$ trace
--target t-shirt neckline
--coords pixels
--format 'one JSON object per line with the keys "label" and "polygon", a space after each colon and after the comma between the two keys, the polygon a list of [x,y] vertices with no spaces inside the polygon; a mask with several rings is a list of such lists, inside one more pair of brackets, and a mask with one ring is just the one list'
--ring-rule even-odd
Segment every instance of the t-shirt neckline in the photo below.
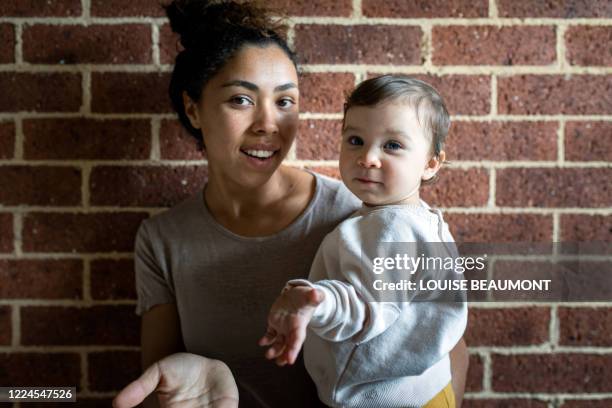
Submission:
{"label": "t-shirt neckline", "polygon": [[212,216],[204,198],[204,192],[206,185],[199,190],[198,199],[198,205],[207,221],[211,225],[222,234],[232,239],[247,242],[261,242],[276,239],[290,233],[305,219],[312,210],[315,204],[318,200],[321,193],[321,181],[320,176],[316,173],[307,169],[303,170],[311,174],[312,174],[315,179],[315,191],[311,199],[306,207],[296,219],[283,229],[273,234],[263,236],[249,237],[237,234],[224,227]]}

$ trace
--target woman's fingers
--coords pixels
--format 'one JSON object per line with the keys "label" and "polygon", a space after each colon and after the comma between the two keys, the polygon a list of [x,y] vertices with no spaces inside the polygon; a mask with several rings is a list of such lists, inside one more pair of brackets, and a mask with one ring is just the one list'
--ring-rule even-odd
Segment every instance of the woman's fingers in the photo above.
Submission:
{"label": "woman's fingers", "polygon": [[160,381],[160,371],[158,363],[154,363],[137,379],[125,387],[114,399],[112,403],[114,408],[129,408],[134,407],[141,403],[148,395],[155,391]]}
{"label": "woman's fingers", "polygon": [[266,352],[264,356],[268,359],[274,359],[278,357],[278,356],[282,354],[286,347],[285,340],[284,336],[280,335],[279,337],[278,335],[276,340]]}

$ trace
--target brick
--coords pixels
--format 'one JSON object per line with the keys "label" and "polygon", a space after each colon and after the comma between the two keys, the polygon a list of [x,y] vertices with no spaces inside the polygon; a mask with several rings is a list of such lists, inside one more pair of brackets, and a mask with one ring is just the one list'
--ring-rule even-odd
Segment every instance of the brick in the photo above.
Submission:
{"label": "brick", "polygon": [[612,122],[605,122],[567,122],[565,128],[565,159],[577,161],[612,161],[612,126]]}
{"label": "brick", "polygon": [[134,265],[133,259],[122,259],[118,260],[102,259],[91,261],[91,294],[93,299],[100,300],[113,300],[117,299],[122,300],[136,300]]}
{"label": "brick", "polygon": [[6,369],[0,370],[0,384],[9,384],[12,386],[76,386],[78,391],[80,387],[81,370],[80,365],[80,356],[76,353],[56,353],[52,352],[28,353],[21,353],[16,352],[7,354],[0,354],[0,366],[13,369]]}
{"label": "brick", "polygon": [[88,353],[88,374],[90,389],[97,392],[114,391],[120,390],[135,379],[139,377],[141,373],[140,352],[136,351],[113,351],[107,352]]}
{"label": "brick", "polygon": [[3,40],[0,44],[0,63],[10,63],[14,62],[15,58],[15,35],[14,26],[8,23],[0,24],[0,36]]}
{"label": "brick", "polygon": [[47,17],[51,16],[66,17],[74,17],[82,15],[81,0],[48,0],[44,1],[34,0],[13,0],[0,2],[0,15],[7,17],[29,17],[40,16]]}
{"label": "brick", "polygon": [[179,41],[179,35],[174,33],[171,28],[169,24],[165,24],[160,27],[159,32],[159,46],[160,62],[163,64],[173,64],[177,55],[183,48]]}
{"label": "brick", "polygon": [[307,169],[323,175],[340,180],[340,175],[339,170],[337,167],[327,166],[316,166],[310,167],[311,166],[305,168]]}
{"label": "brick", "polygon": [[30,260],[20,259],[18,260],[0,260],[0,279],[3,283],[0,289],[0,298],[13,299],[81,299],[83,288],[83,261],[74,259],[54,260],[50,259],[40,260]]}
{"label": "brick", "polygon": [[149,159],[151,149],[151,126],[149,120],[104,120],[80,118],[73,119],[28,119],[23,121],[24,145],[24,158],[31,160],[110,160]]}
{"label": "brick", "polygon": [[569,26],[565,34],[566,50],[566,57],[571,65],[590,66],[608,66],[612,65],[612,50],[609,44],[612,43],[612,27],[580,26]]}
{"label": "brick", "polygon": [[552,64],[556,59],[556,37],[554,28],[547,26],[507,26],[503,27],[489,26],[435,26],[432,31],[432,39],[433,53],[432,62],[436,65],[503,65],[507,66],[520,65],[545,65]]}
{"label": "brick", "polygon": [[446,213],[445,218],[456,241],[461,242],[494,243],[523,242],[533,242],[550,241],[552,237],[552,218],[548,216],[532,214],[468,214]]}
{"label": "brick", "polygon": [[353,10],[353,2],[350,0],[341,0],[332,2],[325,0],[270,0],[266,2],[266,8],[277,9],[291,16],[320,16],[349,17]]}
{"label": "brick", "polygon": [[305,112],[330,113],[343,113],[343,108],[346,97],[355,86],[355,78],[353,74],[345,73],[307,73],[300,76],[300,111]]}
{"label": "brick", "polygon": [[15,149],[15,127],[13,122],[0,122],[0,159],[10,159],[14,157]]}
{"label": "brick", "polygon": [[92,25],[88,26],[76,25],[40,25],[25,26],[23,33],[23,56],[25,61],[33,63],[58,64],[75,64],[94,63],[117,64],[143,64],[152,62],[152,51],[151,26],[142,24],[134,24]]}
{"label": "brick", "polygon": [[8,253],[13,251],[13,218],[12,214],[6,213],[0,213],[0,252]]}
{"label": "brick", "polygon": [[460,18],[483,17],[488,17],[488,2],[484,0],[468,1],[470,0],[454,0],[450,1],[446,0],[419,0],[413,1],[391,0],[384,1],[374,0],[363,0],[362,7],[364,16],[371,17],[410,18],[433,18],[456,17]]}
{"label": "brick", "polygon": [[505,347],[535,345],[543,344],[549,340],[550,309],[546,307],[520,307],[516,308],[507,308],[491,309],[471,308],[469,312],[468,325],[465,336],[466,343],[472,346],[492,346]]}
{"label": "brick", "polygon": [[464,121],[454,121],[449,132],[446,147],[447,157],[451,162],[455,160],[478,161],[486,160],[497,161],[532,160],[557,160],[557,132],[558,126],[557,122],[527,122],[505,121],[472,122]]}
{"label": "brick", "polygon": [[609,408],[612,404],[612,397],[607,399],[594,399],[588,400],[590,399],[572,400],[565,400],[563,404],[559,408]]}
{"label": "brick", "polygon": [[466,379],[465,392],[475,392],[482,391],[483,387],[484,371],[484,362],[482,358],[478,355],[473,354],[469,356],[469,366],[467,375]]}
{"label": "brick", "polygon": [[160,17],[165,16],[165,12],[159,1],[143,0],[132,0],[128,2],[121,0],[91,0],[91,15],[95,17],[125,17],[132,16],[155,17]]}
{"label": "brick", "polygon": [[[421,65],[424,61],[421,55],[421,43],[423,35],[422,28],[411,26],[371,25],[354,25],[350,26],[330,25],[306,25],[300,24],[295,27],[295,48],[301,57],[301,62],[307,64],[370,64]],[[320,41],[323,37],[326,41]]]}
{"label": "brick", "polygon": [[163,160],[201,160],[205,158],[205,153],[198,150],[197,141],[182,125],[177,119],[172,120],[163,120],[161,123],[159,139],[160,141],[160,155]]}
{"label": "brick", "polygon": [[612,203],[612,194],[610,194],[610,186],[600,183],[612,176],[612,169],[602,168],[510,168],[497,170],[496,193],[496,204],[500,206],[519,207],[579,207],[583,208],[596,207],[609,207]]}
{"label": "brick", "polygon": [[127,305],[119,306],[65,307],[59,306],[25,306],[21,308],[21,344],[26,345],[130,345],[134,346],[139,344],[140,319],[134,314],[134,306]]}
{"label": "brick", "polygon": [[0,345],[10,345],[12,337],[12,310],[10,306],[0,306]]}
{"label": "brick", "polygon": [[518,75],[520,76],[498,77],[498,108],[500,113],[505,114],[574,114],[578,115],[591,114],[612,114],[612,76],[608,75]]}
{"label": "brick", "polygon": [[439,178],[432,184],[422,185],[420,193],[424,200],[431,205],[438,207],[460,207],[483,206],[487,204],[489,195],[489,174],[488,170],[479,168],[466,169],[450,168],[443,168],[438,172]]}
{"label": "brick", "polygon": [[92,102],[92,111],[104,113],[168,113],[172,110],[168,92],[170,73],[93,73],[91,86]]}
{"label": "brick", "polygon": [[424,81],[434,87],[442,96],[448,110],[451,115],[484,115],[490,113],[490,95],[491,91],[490,78],[486,76],[462,75],[446,75],[442,76],[428,75],[413,75],[413,77]]}
{"label": "brick", "polygon": [[492,390],[496,392],[522,392],[571,393],[610,392],[612,388],[612,382],[610,378],[609,368],[612,363],[612,355],[579,353],[580,354],[564,353],[556,354],[492,355]]}
{"label": "brick", "polygon": [[119,166],[96,166],[90,174],[91,204],[96,205],[134,206],[171,207],[200,190],[204,185],[207,175],[206,166],[178,166],[174,167],[146,166],[131,167]]}
{"label": "brick", "polygon": [[[79,214],[67,213],[52,213],[30,212],[24,216],[23,225],[23,249],[27,252],[107,252],[114,251],[133,252],[134,237],[142,220],[148,217],[147,213],[141,212],[83,213]],[[70,234],[58,234],[58,231],[70,231]]]}
{"label": "brick", "polygon": [[80,169],[69,167],[45,166],[10,165],[0,167],[0,179],[10,180],[12,181],[7,188],[0,189],[0,201],[5,205],[77,205],[81,203],[81,173]]}
{"label": "brick", "polygon": [[603,307],[578,307],[574,308],[566,307],[560,307],[558,311],[560,326],[559,345],[587,347],[612,347],[612,339],[609,334],[612,332],[612,309]]}
{"label": "brick", "polygon": [[591,242],[595,241],[612,242],[612,216],[596,215],[570,214],[561,214],[560,225],[561,223],[561,240],[565,242],[577,241],[580,242]]}
{"label": "brick", "polygon": [[533,18],[537,17],[558,18],[600,17],[612,17],[612,6],[608,0],[565,0],[547,1],[519,0],[497,0],[498,13],[500,17],[528,17]]}
{"label": "brick", "polygon": [[505,399],[464,399],[463,402],[462,407],[469,408],[548,408],[549,406],[547,402],[530,399],[504,398]]}
{"label": "brick", "polygon": [[81,78],[80,74],[64,73],[32,73],[0,72],[0,87],[3,91],[3,96],[0,100],[0,111],[8,112],[27,111],[50,112],[56,111],[61,112],[79,111],[81,104]]}
{"label": "brick", "polygon": [[297,145],[297,158],[301,160],[338,160],[342,135],[342,120],[304,120],[299,123]]}

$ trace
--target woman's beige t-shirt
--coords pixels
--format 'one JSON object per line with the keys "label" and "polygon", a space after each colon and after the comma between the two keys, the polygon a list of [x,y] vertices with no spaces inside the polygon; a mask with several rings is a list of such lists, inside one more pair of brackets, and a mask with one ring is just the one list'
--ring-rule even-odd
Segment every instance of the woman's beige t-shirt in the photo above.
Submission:
{"label": "woman's beige t-shirt", "polygon": [[263,357],[264,349],[257,345],[257,340],[265,333],[267,314],[272,303],[288,280],[307,277],[313,258],[323,238],[360,206],[360,202],[338,181],[314,173],[316,180],[315,195],[305,210],[287,229],[271,236],[250,238],[237,235],[224,228],[213,219],[204,202],[202,190],[174,207],[142,222],[135,241],[135,266],[138,301],[136,313],[140,315],[157,304],[176,303],[180,318],[182,334],[187,351],[223,361],[231,368],[240,388],[240,407],[313,407],[318,405],[315,388],[305,371],[301,358],[293,367],[278,367]]}

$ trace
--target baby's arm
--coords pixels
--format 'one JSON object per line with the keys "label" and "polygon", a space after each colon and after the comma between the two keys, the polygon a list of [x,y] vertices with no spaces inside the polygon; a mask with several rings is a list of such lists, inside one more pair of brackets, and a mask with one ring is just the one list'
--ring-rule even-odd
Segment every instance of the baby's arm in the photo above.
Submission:
{"label": "baby's arm", "polygon": [[298,355],[306,336],[306,329],[316,308],[323,300],[323,293],[307,286],[295,286],[287,285],[272,306],[268,316],[268,327],[266,333],[259,341],[259,346],[270,346],[265,355],[267,359],[274,359],[278,365],[293,364]]}

